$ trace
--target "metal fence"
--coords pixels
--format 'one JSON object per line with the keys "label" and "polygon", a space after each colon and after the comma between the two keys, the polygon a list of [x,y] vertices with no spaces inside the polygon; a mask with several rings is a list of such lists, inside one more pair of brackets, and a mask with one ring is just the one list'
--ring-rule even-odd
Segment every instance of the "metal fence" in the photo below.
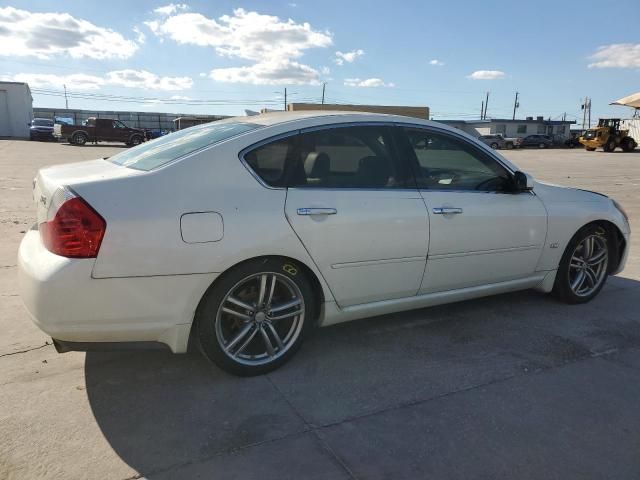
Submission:
{"label": "metal fence", "polygon": [[206,115],[180,114],[153,112],[134,112],[112,111],[100,111],[90,110],[42,108],[33,107],[33,118],[64,119],[68,119],[75,124],[80,124],[87,119],[91,117],[102,118],[111,118],[120,120],[130,127],[135,128],[157,129],[169,131],[173,131],[176,127],[173,120],[180,117],[194,117],[210,119],[210,121],[216,121],[228,117],[217,115]]}

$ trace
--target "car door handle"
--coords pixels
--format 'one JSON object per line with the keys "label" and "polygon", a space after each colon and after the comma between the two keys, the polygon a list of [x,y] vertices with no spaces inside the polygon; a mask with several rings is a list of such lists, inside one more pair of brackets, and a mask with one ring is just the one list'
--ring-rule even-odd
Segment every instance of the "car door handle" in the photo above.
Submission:
{"label": "car door handle", "polygon": [[333,208],[313,208],[308,207],[304,208],[297,208],[297,215],[333,215],[337,214],[337,209]]}
{"label": "car door handle", "polygon": [[447,214],[460,214],[464,213],[462,208],[454,207],[436,207],[432,209],[432,210],[434,214],[446,215]]}

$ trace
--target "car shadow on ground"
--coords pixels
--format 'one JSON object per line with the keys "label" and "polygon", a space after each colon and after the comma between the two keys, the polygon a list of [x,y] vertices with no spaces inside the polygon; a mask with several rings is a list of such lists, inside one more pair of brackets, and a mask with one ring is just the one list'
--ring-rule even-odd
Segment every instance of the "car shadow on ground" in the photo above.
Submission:
{"label": "car shadow on ground", "polygon": [[[586,305],[568,306],[537,292],[527,291],[372,318],[318,330],[289,363],[269,375],[250,378],[236,378],[209,364],[198,352],[178,356],[165,351],[105,353],[87,353],[85,362],[86,388],[93,414],[105,438],[124,461],[147,478],[173,478],[181,468],[257,446],[276,443],[352,419],[365,417],[402,405],[409,405],[495,383],[533,374],[582,359],[640,346],[640,282],[613,276],[597,298]],[[269,462],[250,466],[267,478],[277,478],[290,453],[282,447]],[[206,476],[212,479],[224,474],[209,465]]]}

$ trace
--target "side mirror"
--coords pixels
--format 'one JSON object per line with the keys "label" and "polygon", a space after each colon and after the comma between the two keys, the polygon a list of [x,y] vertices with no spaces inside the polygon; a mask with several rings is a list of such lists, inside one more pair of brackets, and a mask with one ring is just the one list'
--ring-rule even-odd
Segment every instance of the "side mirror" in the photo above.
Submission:
{"label": "side mirror", "polygon": [[533,190],[534,182],[533,177],[528,174],[521,171],[515,171],[513,178],[516,192],[529,191]]}

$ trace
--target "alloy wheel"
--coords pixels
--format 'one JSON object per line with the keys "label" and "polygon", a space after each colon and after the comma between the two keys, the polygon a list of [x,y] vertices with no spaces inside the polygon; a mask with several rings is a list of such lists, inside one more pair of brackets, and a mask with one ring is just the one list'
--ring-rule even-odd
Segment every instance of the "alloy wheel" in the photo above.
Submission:
{"label": "alloy wheel", "polygon": [[271,272],[265,272],[248,276],[233,286],[225,296],[218,309],[215,324],[215,330],[217,341],[224,352],[230,359],[241,364],[254,366],[269,363],[284,355],[294,344],[300,335],[304,323],[305,305],[301,291],[293,281],[282,274]]}
{"label": "alloy wheel", "polygon": [[593,234],[587,236],[576,246],[570,260],[569,269],[569,281],[571,289],[575,295],[582,297],[586,297],[590,295],[599,288],[606,277],[607,273],[608,259],[608,250],[606,238],[600,235]]}

